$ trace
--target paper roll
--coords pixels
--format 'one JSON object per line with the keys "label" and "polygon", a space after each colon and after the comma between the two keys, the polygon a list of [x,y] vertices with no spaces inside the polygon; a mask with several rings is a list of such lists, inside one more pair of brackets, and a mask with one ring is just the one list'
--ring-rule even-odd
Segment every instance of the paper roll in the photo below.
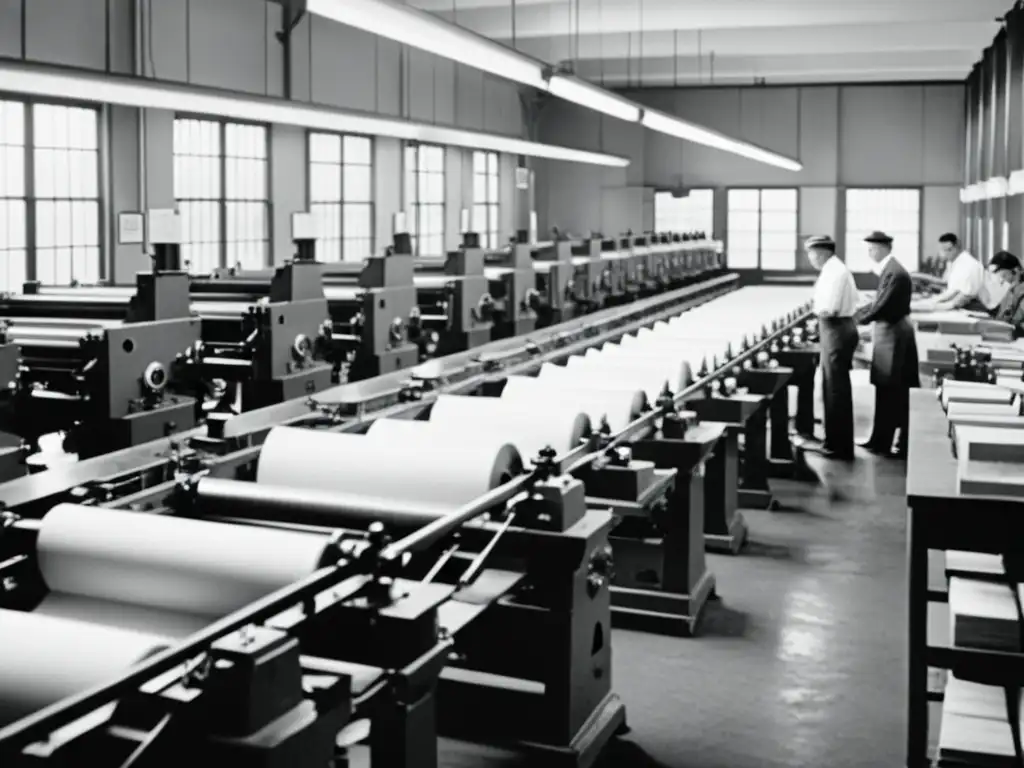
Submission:
{"label": "paper roll", "polygon": [[[516,407],[525,410],[534,402],[544,401],[582,409],[590,418],[593,428],[597,429],[603,419],[607,419],[609,427],[614,431],[621,430],[638,417],[645,409],[648,401],[644,392],[636,387],[624,387],[604,382],[595,382],[588,376],[554,374],[542,377],[509,376],[500,396]],[[562,366],[553,366],[563,371]]]}
{"label": "paper roll", "polygon": [[169,644],[168,640],[155,635],[118,630],[86,623],[54,618],[34,613],[0,610],[0,727],[11,723],[56,702],[108,681]]}
{"label": "paper roll", "polygon": [[327,543],[326,536],[215,523],[169,516],[60,504],[44,516],[36,547],[40,571],[50,592],[217,619],[316,571]]}
{"label": "paper roll", "polygon": [[581,376],[589,379],[607,382],[615,385],[643,390],[648,402],[656,402],[668,384],[670,391],[678,391],[669,380],[662,364],[644,364],[642,358],[625,365],[620,358],[608,355],[595,354],[590,356],[578,356],[569,358],[563,369],[570,375]]}
{"label": "paper roll", "polygon": [[379,418],[365,435],[341,434],[315,430],[280,427],[272,430],[262,446],[257,469],[257,483],[364,494],[371,497],[413,500],[441,507],[457,507],[482,495],[522,471],[522,461],[515,447],[502,439],[482,437],[480,441],[467,440],[464,435],[447,435],[425,424]]}
{"label": "paper roll", "polygon": [[431,407],[429,423],[445,431],[493,435],[505,438],[516,447],[524,461],[534,461],[544,447],[550,446],[560,456],[578,446],[591,432],[590,416],[561,402],[552,403],[542,400],[530,404],[528,409],[510,406],[510,402],[499,397],[474,397],[450,395],[440,395]]}
{"label": "paper roll", "polygon": [[691,365],[688,361],[688,356],[678,350],[670,352],[656,347],[639,347],[628,345],[606,343],[600,349],[600,354],[613,356],[618,359],[628,361],[624,364],[631,366],[649,366],[653,368],[660,368],[664,376],[669,382],[674,393],[685,387],[692,381]]}
{"label": "paper roll", "polygon": [[709,345],[707,342],[655,335],[640,337],[623,337],[621,345],[628,350],[646,350],[653,354],[676,355],[688,363],[692,375],[699,371],[706,360],[709,367],[713,357],[717,357],[719,363],[724,362],[726,348],[724,344]]}

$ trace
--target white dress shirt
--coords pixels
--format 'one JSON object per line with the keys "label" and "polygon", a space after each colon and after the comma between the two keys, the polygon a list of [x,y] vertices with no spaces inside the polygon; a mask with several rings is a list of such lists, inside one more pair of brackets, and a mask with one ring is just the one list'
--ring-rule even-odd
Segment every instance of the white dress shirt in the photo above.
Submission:
{"label": "white dress shirt", "polygon": [[858,296],[854,277],[843,261],[838,256],[832,255],[822,268],[814,288],[814,307],[817,314],[827,313],[831,316],[852,318],[857,308]]}
{"label": "white dress shirt", "polygon": [[873,262],[871,268],[874,273],[880,276],[893,257],[890,251],[880,262]]}
{"label": "white dress shirt", "polygon": [[984,267],[974,256],[967,251],[963,251],[953,260],[948,271],[947,288],[956,291],[962,295],[972,299],[977,299],[987,307],[991,300],[990,292],[986,284]]}

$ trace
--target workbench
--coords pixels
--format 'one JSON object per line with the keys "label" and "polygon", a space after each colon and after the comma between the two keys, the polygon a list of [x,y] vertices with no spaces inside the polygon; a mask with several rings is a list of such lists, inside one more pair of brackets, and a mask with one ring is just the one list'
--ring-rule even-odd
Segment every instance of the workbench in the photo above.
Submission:
{"label": "workbench", "polygon": [[952,670],[960,678],[976,679],[980,676],[1004,682],[1024,680],[1024,655],[1013,653],[957,647],[946,648],[931,645],[928,636],[928,603],[947,601],[947,592],[929,590],[929,550],[953,550],[1001,555],[1015,542],[1024,541],[1024,518],[1020,499],[1004,497],[964,495],[958,493],[957,460],[953,457],[947,419],[933,391],[912,389],[910,401],[910,423],[907,474],[908,608],[908,659],[907,768],[919,768],[931,764],[928,755],[929,723],[929,701],[942,700],[941,692],[928,690],[929,668]]}

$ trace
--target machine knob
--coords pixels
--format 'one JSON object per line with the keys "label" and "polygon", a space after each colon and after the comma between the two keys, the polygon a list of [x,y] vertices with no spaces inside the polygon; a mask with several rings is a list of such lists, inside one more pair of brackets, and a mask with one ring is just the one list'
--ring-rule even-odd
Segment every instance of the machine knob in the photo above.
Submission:
{"label": "machine knob", "polygon": [[594,598],[609,581],[613,578],[614,570],[613,552],[610,546],[605,546],[595,552],[592,556],[588,567],[587,586],[588,597]]}
{"label": "machine knob", "polygon": [[304,334],[298,334],[293,341],[292,350],[292,354],[295,361],[300,362],[306,359],[309,355],[312,348],[312,344],[309,338]]}
{"label": "machine knob", "polygon": [[391,323],[389,329],[389,337],[392,344],[396,345],[401,344],[404,339],[404,324],[401,318],[394,318]]}
{"label": "machine knob", "polygon": [[474,310],[474,319],[481,321],[485,321],[490,319],[493,309],[494,303],[493,299],[489,293],[485,293],[480,299],[477,306]]}
{"label": "machine knob", "polygon": [[150,391],[154,393],[160,393],[166,386],[169,378],[166,370],[162,363],[154,361],[150,363],[144,371],[143,376],[143,385]]}

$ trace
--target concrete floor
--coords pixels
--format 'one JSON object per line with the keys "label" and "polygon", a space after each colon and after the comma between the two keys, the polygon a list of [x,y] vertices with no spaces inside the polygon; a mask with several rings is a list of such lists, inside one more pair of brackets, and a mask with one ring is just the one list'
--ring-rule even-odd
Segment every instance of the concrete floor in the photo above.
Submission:
{"label": "concrete floor", "polygon": [[[772,484],[782,511],[745,513],[750,526],[750,545],[737,557],[711,555],[710,568],[716,574],[721,601],[710,605],[697,638],[681,639],[617,630],[613,634],[614,688],[625,701],[631,732],[608,752],[606,764],[623,768],[829,768],[898,766],[904,764],[905,659],[905,535],[904,464],[864,456],[851,466],[813,460],[822,482],[818,485],[777,481]],[[855,390],[858,436],[865,436],[870,426],[872,389],[859,385]]]}

